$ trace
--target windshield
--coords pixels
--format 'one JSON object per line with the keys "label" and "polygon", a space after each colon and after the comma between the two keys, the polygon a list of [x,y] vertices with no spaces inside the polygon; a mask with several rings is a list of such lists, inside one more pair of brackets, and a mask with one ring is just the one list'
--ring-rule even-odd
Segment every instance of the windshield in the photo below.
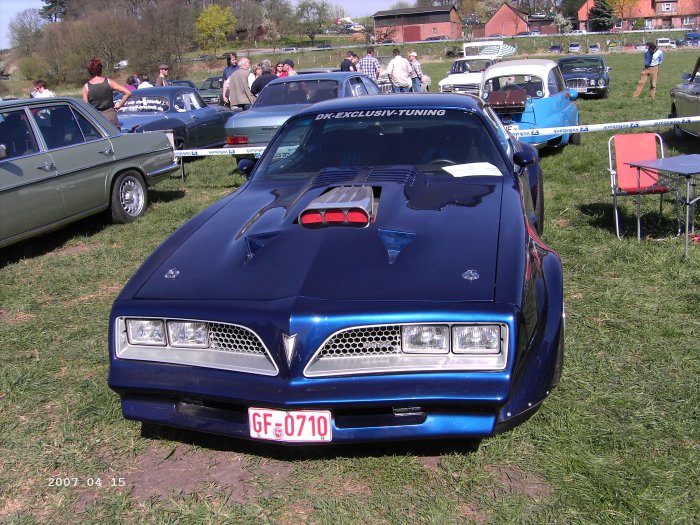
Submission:
{"label": "windshield", "polygon": [[487,80],[484,86],[484,91],[489,92],[494,91],[525,90],[530,98],[540,98],[544,97],[544,91],[543,82],[540,77],[532,75],[505,75],[507,76],[495,77]]}
{"label": "windshield", "polygon": [[563,73],[584,72],[603,72],[603,65],[602,61],[593,59],[574,59],[572,60],[563,60],[559,62],[560,68]]}
{"label": "windshield", "polygon": [[254,104],[254,108],[291,104],[310,104],[338,97],[338,91],[339,87],[337,80],[323,80],[315,80],[293,81],[278,83],[270,83],[260,93]]}
{"label": "windshield", "polygon": [[484,70],[494,62],[492,60],[476,59],[472,59],[470,60],[460,60],[454,62],[451,69],[450,74],[454,74],[474,72],[479,72]]}
{"label": "windshield", "polygon": [[323,169],[361,168],[402,165],[416,166],[418,170],[444,175],[455,171],[472,174],[469,170],[482,169],[488,164],[492,174],[507,174],[507,164],[482,118],[461,110],[431,109],[384,109],[323,113],[290,120],[269,147],[255,172],[254,181],[313,178]]}

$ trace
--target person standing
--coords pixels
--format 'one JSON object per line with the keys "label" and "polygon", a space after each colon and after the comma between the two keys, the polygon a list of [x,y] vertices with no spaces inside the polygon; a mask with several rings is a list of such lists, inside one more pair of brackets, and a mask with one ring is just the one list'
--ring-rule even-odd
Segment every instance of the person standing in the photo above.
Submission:
{"label": "person standing", "polygon": [[227,81],[231,74],[236,71],[239,67],[237,59],[237,54],[233,52],[228,53],[226,58],[227,64],[222,73],[222,98],[224,101],[224,105],[228,106],[230,104],[228,102]]}
{"label": "person standing", "polygon": [[663,60],[663,53],[652,41],[647,44],[647,50],[644,55],[644,67],[642,71],[641,76],[634,93],[632,97],[638,97],[641,93],[648,79],[650,79],[650,98],[654,99],[655,97],[658,73],[659,66]]}
{"label": "person standing", "polygon": [[249,59],[244,57],[239,62],[239,67],[234,73],[230,75],[227,81],[228,87],[227,91],[231,98],[224,98],[224,102],[230,102],[231,107],[236,106],[244,110],[248,109],[254,101],[256,97],[251,91],[249,82],[249,78],[251,66]]}
{"label": "person standing", "polygon": [[33,81],[34,91],[32,91],[31,96],[33,98],[49,98],[57,96],[46,87],[46,83],[43,79],[38,79]]}
{"label": "person standing", "polygon": [[126,81],[124,87],[128,89],[129,91],[133,91],[137,89],[137,88],[134,77],[133,76],[129,76]]}
{"label": "person standing", "polygon": [[282,62],[285,74],[287,72],[287,76],[291,76],[299,74],[294,70],[294,68],[295,64],[293,60],[289,59],[286,59],[282,61]]}
{"label": "person standing", "polygon": [[168,78],[170,70],[169,66],[165,64],[161,64],[159,67],[159,75],[156,80],[155,87],[166,86],[170,85]]}
{"label": "person standing", "polygon": [[387,67],[387,74],[392,84],[394,93],[403,93],[408,92],[411,86],[410,71],[410,65],[408,60],[401,56],[401,51],[397,48],[393,50],[394,58],[389,63]]}
{"label": "person standing", "polygon": [[[91,105],[96,109],[116,127],[120,129],[120,124],[117,117],[116,110],[122,107],[131,95],[130,91],[116,82],[112,80],[102,76],[103,65],[99,58],[93,58],[88,61],[86,66],[91,78],[83,85],[82,92],[83,100]],[[115,105],[113,98],[114,90],[124,95]]]}
{"label": "person standing", "polygon": [[278,77],[275,74],[271,72],[272,66],[270,61],[265,59],[261,62],[262,72],[261,76],[255,79],[251,87],[251,93],[257,97],[257,96],[268,83]]}
{"label": "person standing", "polygon": [[340,71],[356,71],[356,69],[352,59],[354,54],[352,51],[348,51],[344,60],[340,64]]}
{"label": "person standing", "polygon": [[408,57],[410,68],[411,66],[410,76],[412,84],[412,92],[421,92],[421,87],[423,74],[422,67],[420,63],[417,58],[418,56],[416,52],[411,52]]}
{"label": "person standing", "polygon": [[288,76],[287,74],[284,70],[284,65],[281,61],[276,64],[275,70],[274,72],[277,77],[284,77]]}
{"label": "person standing", "polygon": [[144,74],[141,79],[137,88],[138,89],[155,87],[150,83],[150,77],[146,74]]}
{"label": "person standing", "polygon": [[367,54],[359,60],[359,71],[360,71],[376,81],[379,75],[380,69],[380,64],[378,60],[374,57],[374,47],[367,47]]}

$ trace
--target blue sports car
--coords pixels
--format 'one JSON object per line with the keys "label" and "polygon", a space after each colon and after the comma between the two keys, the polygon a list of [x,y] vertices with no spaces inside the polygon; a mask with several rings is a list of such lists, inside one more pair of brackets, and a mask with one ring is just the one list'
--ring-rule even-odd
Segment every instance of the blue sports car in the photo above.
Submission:
{"label": "blue sports car", "polygon": [[511,137],[491,109],[472,96],[440,94],[403,94],[337,99],[308,107],[286,121],[259,160],[243,159],[238,166],[249,178],[239,189],[183,225],[152,254],[120,293],[111,310],[109,386],[119,394],[125,418],[279,444],[314,444],[435,438],[482,438],[509,429],[532,416],[560,379],[564,348],[564,315],[562,269],[559,255],[542,243],[542,179],[536,149]]}
{"label": "blue sports car", "polygon": [[[527,59],[502,62],[491,66],[485,72],[482,81],[482,96],[493,108],[510,131],[518,131],[541,128],[574,126],[579,124],[579,111],[574,101],[578,96],[577,90],[568,88],[556,62],[542,59]],[[520,139],[539,148],[564,146],[569,143],[580,145],[580,133],[570,134],[528,136]]]}
{"label": "blue sports car", "polygon": [[138,89],[132,92],[126,103],[117,113],[123,131],[130,132],[159,131],[173,131],[176,149],[191,149],[220,147],[225,144],[225,123],[234,112],[224,107],[208,106],[196,89],[186,86],[166,86]]}

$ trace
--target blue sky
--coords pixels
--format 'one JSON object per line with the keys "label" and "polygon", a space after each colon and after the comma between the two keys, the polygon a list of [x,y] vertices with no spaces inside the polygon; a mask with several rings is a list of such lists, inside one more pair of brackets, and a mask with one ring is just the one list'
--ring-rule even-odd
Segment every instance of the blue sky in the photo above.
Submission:
{"label": "blue sky", "polygon": [[[45,5],[41,0],[0,0],[2,6],[0,20],[0,49],[9,47],[9,41],[8,26],[10,21],[20,12],[26,9],[35,8],[39,9]],[[331,3],[342,6],[351,17],[362,17],[373,14],[378,11],[387,10],[399,0],[330,0]]]}

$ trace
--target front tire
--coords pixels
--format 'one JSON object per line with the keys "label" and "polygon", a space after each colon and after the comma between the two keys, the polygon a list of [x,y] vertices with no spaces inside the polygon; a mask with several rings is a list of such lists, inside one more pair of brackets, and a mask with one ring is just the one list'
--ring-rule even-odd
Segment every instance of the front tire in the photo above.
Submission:
{"label": "front tire", "polygon": [[129,171],[119,175],[114,182],[112,189],[110,205],[112,221],[116,223],[129,223],[135,221],[145,213],[148,203],[146,186],[142,176],[137,172],[133,171]]}

